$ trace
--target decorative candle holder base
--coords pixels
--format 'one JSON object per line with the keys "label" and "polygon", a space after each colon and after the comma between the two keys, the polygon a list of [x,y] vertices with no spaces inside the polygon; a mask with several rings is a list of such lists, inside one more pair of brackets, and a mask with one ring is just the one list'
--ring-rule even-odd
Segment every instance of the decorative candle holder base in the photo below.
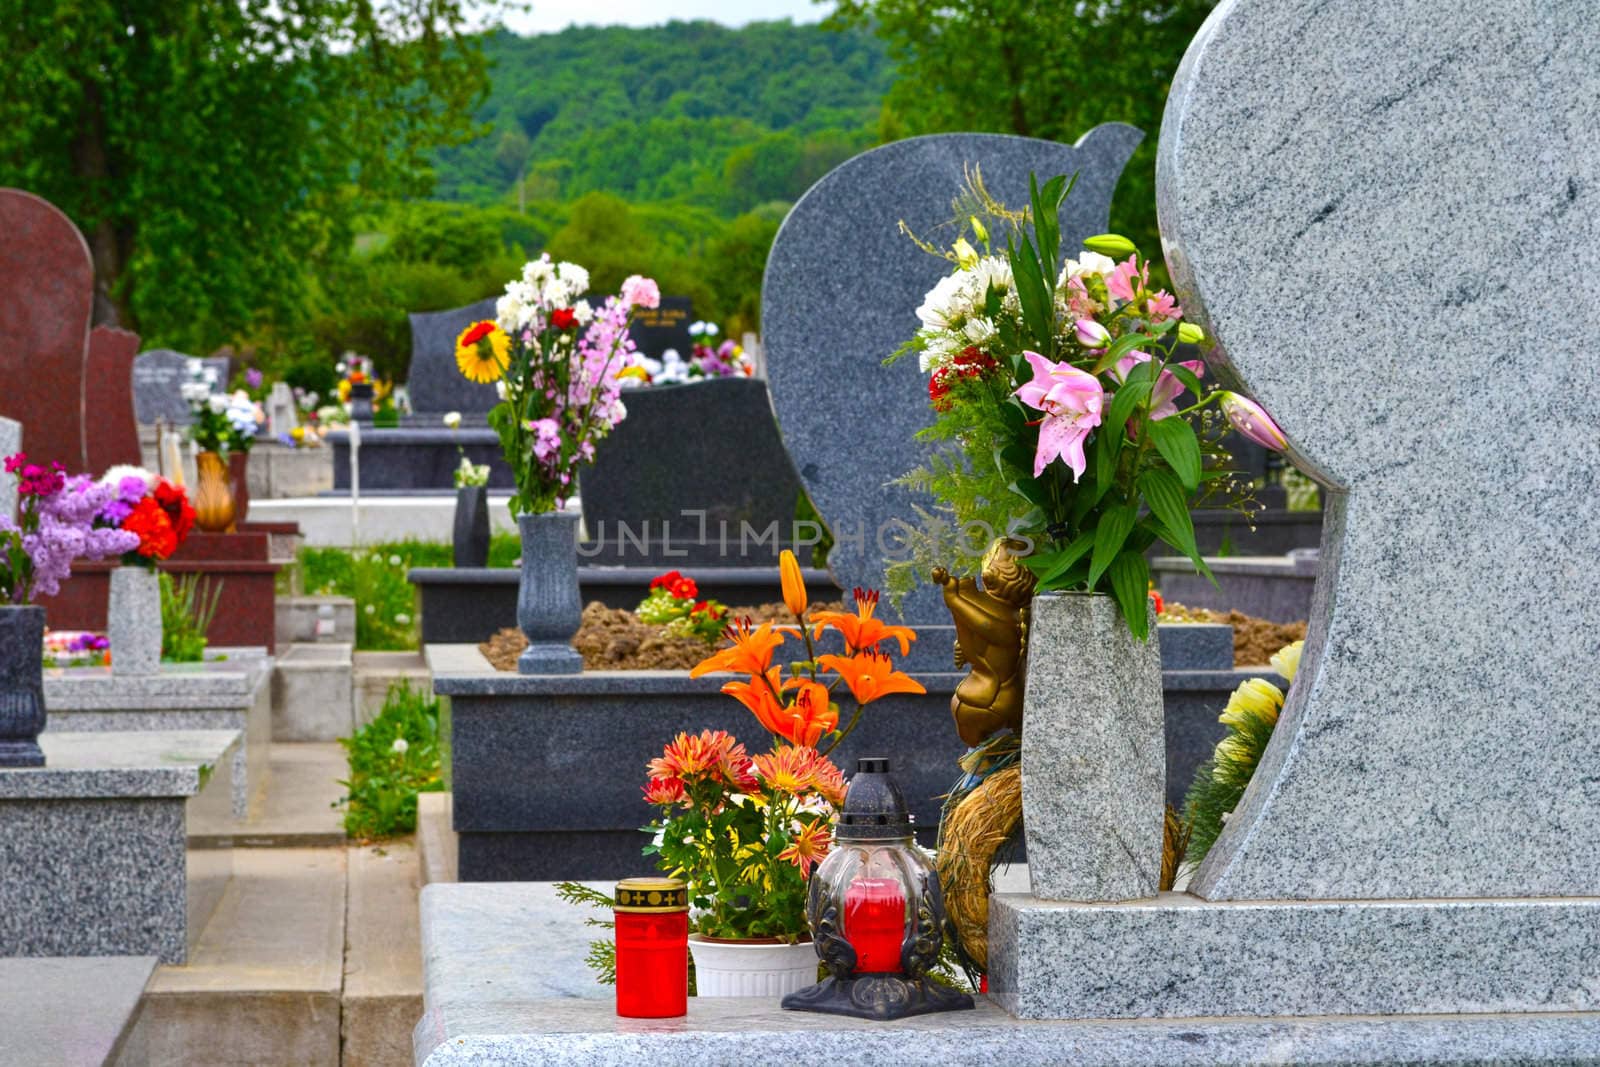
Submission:
{"label": "decorative candle holder base", "polygon": [[891,973],[873,974],[868,973],[841,979],[830,975],[818,984],[785,996],[780,1004],[784,1009],[830,1014],[873,1020],[892,1020],[916,1015],[974,1008],[972,996],[928,979],[909,979],[903,975]]}

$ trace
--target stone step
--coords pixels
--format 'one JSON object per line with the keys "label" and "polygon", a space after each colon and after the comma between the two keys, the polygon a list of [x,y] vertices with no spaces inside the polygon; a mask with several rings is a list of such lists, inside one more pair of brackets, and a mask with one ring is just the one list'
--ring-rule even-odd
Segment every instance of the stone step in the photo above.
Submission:
{"label": "stone step", "polygon": [[333,806],[345,793],[339,781],[348,777],[348,766],[343,748],[335,742],[276,742],[269,747],[267,788],[258,792],[252,803],[247,821],[242,824],[229,819],[190,817],[190,847],[307,848],[342,846],[345,842],[341,811]]}
{"label": "stone step", "polygon": [[422,1013],[422,973],[418,896],[420,889],[419,853],[412,843],[404,841],[348,850],[347,906],[342,1017],[343,1067],[388,1067],[412,1062],[411,1034]]}
{"label": "stone step", "polygon": [[413,688],[431,694],[431,676],[421,651],[356,651],[353,656],[353,707],[355,724],[358,728],[372,720],[381,710],[390,685],[400,681],[408,681]]}
{"label": "stone step", "polygon": [[209,1066],[339,1065],[341,1000],[346,936],[346,851],[342,848],[237,850],[234,878],[185,966],[160,966],[147,989],[140,1027],[150,1064],[205,1064]]}
{"label": "stone step", "polygon": [[356,726],[354,714],[352,644],[345,642],[296,643],[280,651],[272,684],[272,736],[275,741],[296,742],[332,742],[352,734]]}
{"label": "stone step", "polygon": [[419,794],[416,838],[421,870],[421,885],[427,885],[441,882],[450,883],[458,880],[457,865],[458,838],[453,828],[453,794],[449,792]]}
{"label": "stone step", "polygon": [[158,961],[152,956],[31,958],[0,959],[0,1064],[40,1067],[95,1067],[145,1064],[150,1062],[137,1024],[141,997]]}

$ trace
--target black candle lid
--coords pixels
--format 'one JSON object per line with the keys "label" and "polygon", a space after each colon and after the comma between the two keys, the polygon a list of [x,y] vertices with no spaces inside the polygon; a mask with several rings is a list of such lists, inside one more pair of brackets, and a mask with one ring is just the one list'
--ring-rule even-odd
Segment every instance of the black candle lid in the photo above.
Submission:
{"label": "black candle lid", "polygon": [[890,760],[882,757],[858,758],[856,773],[850,779],[844,805],[836,825],[835,836],[838,841],[870,841],[904,839],[912,836],[912,822],[901,791],[890,776]]}

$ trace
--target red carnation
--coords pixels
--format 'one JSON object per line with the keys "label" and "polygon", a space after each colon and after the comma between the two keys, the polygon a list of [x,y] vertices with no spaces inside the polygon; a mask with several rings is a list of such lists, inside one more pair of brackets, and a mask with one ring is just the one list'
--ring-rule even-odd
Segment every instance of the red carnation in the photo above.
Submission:
{"label": "red carnation", "polygon": [[480,321],[467,330],[461,337],[458,343],[460,347],[468,347],[474,345],[496,329],[496,323],[489,321]]}
{"label": "red carnation", "polygon": [[571,328],[576,322],[576,314],[570,307],[552,310],[550,317],[551,324],[558,329],[565,330]]}
{"label": "red carnation", "polygon": [[669,590],[674,599],[687,600],[695,600],[698,596],[698,590],[694,579],[683,577],[672,583]]}
{"label": "red carnation", "polygon": [[150,496],[141,499],[123,522],[121,529],[138,535],[139,543],[135,551],[140,555],[157,560],[167,559],[178,547],[178,538],[167,512]]}
{"label": "red carnation", "polygon": [[186,491],[183,487],[176,485],[165,479],[159,479],[153,491],[155,500],[167,515],[179,544],[185,540],[193,528],[195,513],[188,500]]}

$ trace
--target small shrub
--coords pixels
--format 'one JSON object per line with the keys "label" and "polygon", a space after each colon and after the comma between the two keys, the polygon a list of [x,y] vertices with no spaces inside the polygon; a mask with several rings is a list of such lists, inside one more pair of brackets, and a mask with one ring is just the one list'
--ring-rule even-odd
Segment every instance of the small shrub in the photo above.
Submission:
{"label": "small shrub", "polygon": [[350,738],[341,739],[350,767],[350,779],[340,782],[348,793],[339,803],[345,808],[344,827],[348,836],[365,842],[415,831],[418,793],[442,791],[438,699],[401,681],[390,686],[381,713]]}
{"label": "small shrub", "polygon": [[173,662],[197,662],[202,660],[208,643],[206,634],[218,607],[222,590],[220,585],[215,587],[199,574],[190,574],[176,580],[168,573],[160,573],[159,580],[163,632],[162,641],[162,659]]}

